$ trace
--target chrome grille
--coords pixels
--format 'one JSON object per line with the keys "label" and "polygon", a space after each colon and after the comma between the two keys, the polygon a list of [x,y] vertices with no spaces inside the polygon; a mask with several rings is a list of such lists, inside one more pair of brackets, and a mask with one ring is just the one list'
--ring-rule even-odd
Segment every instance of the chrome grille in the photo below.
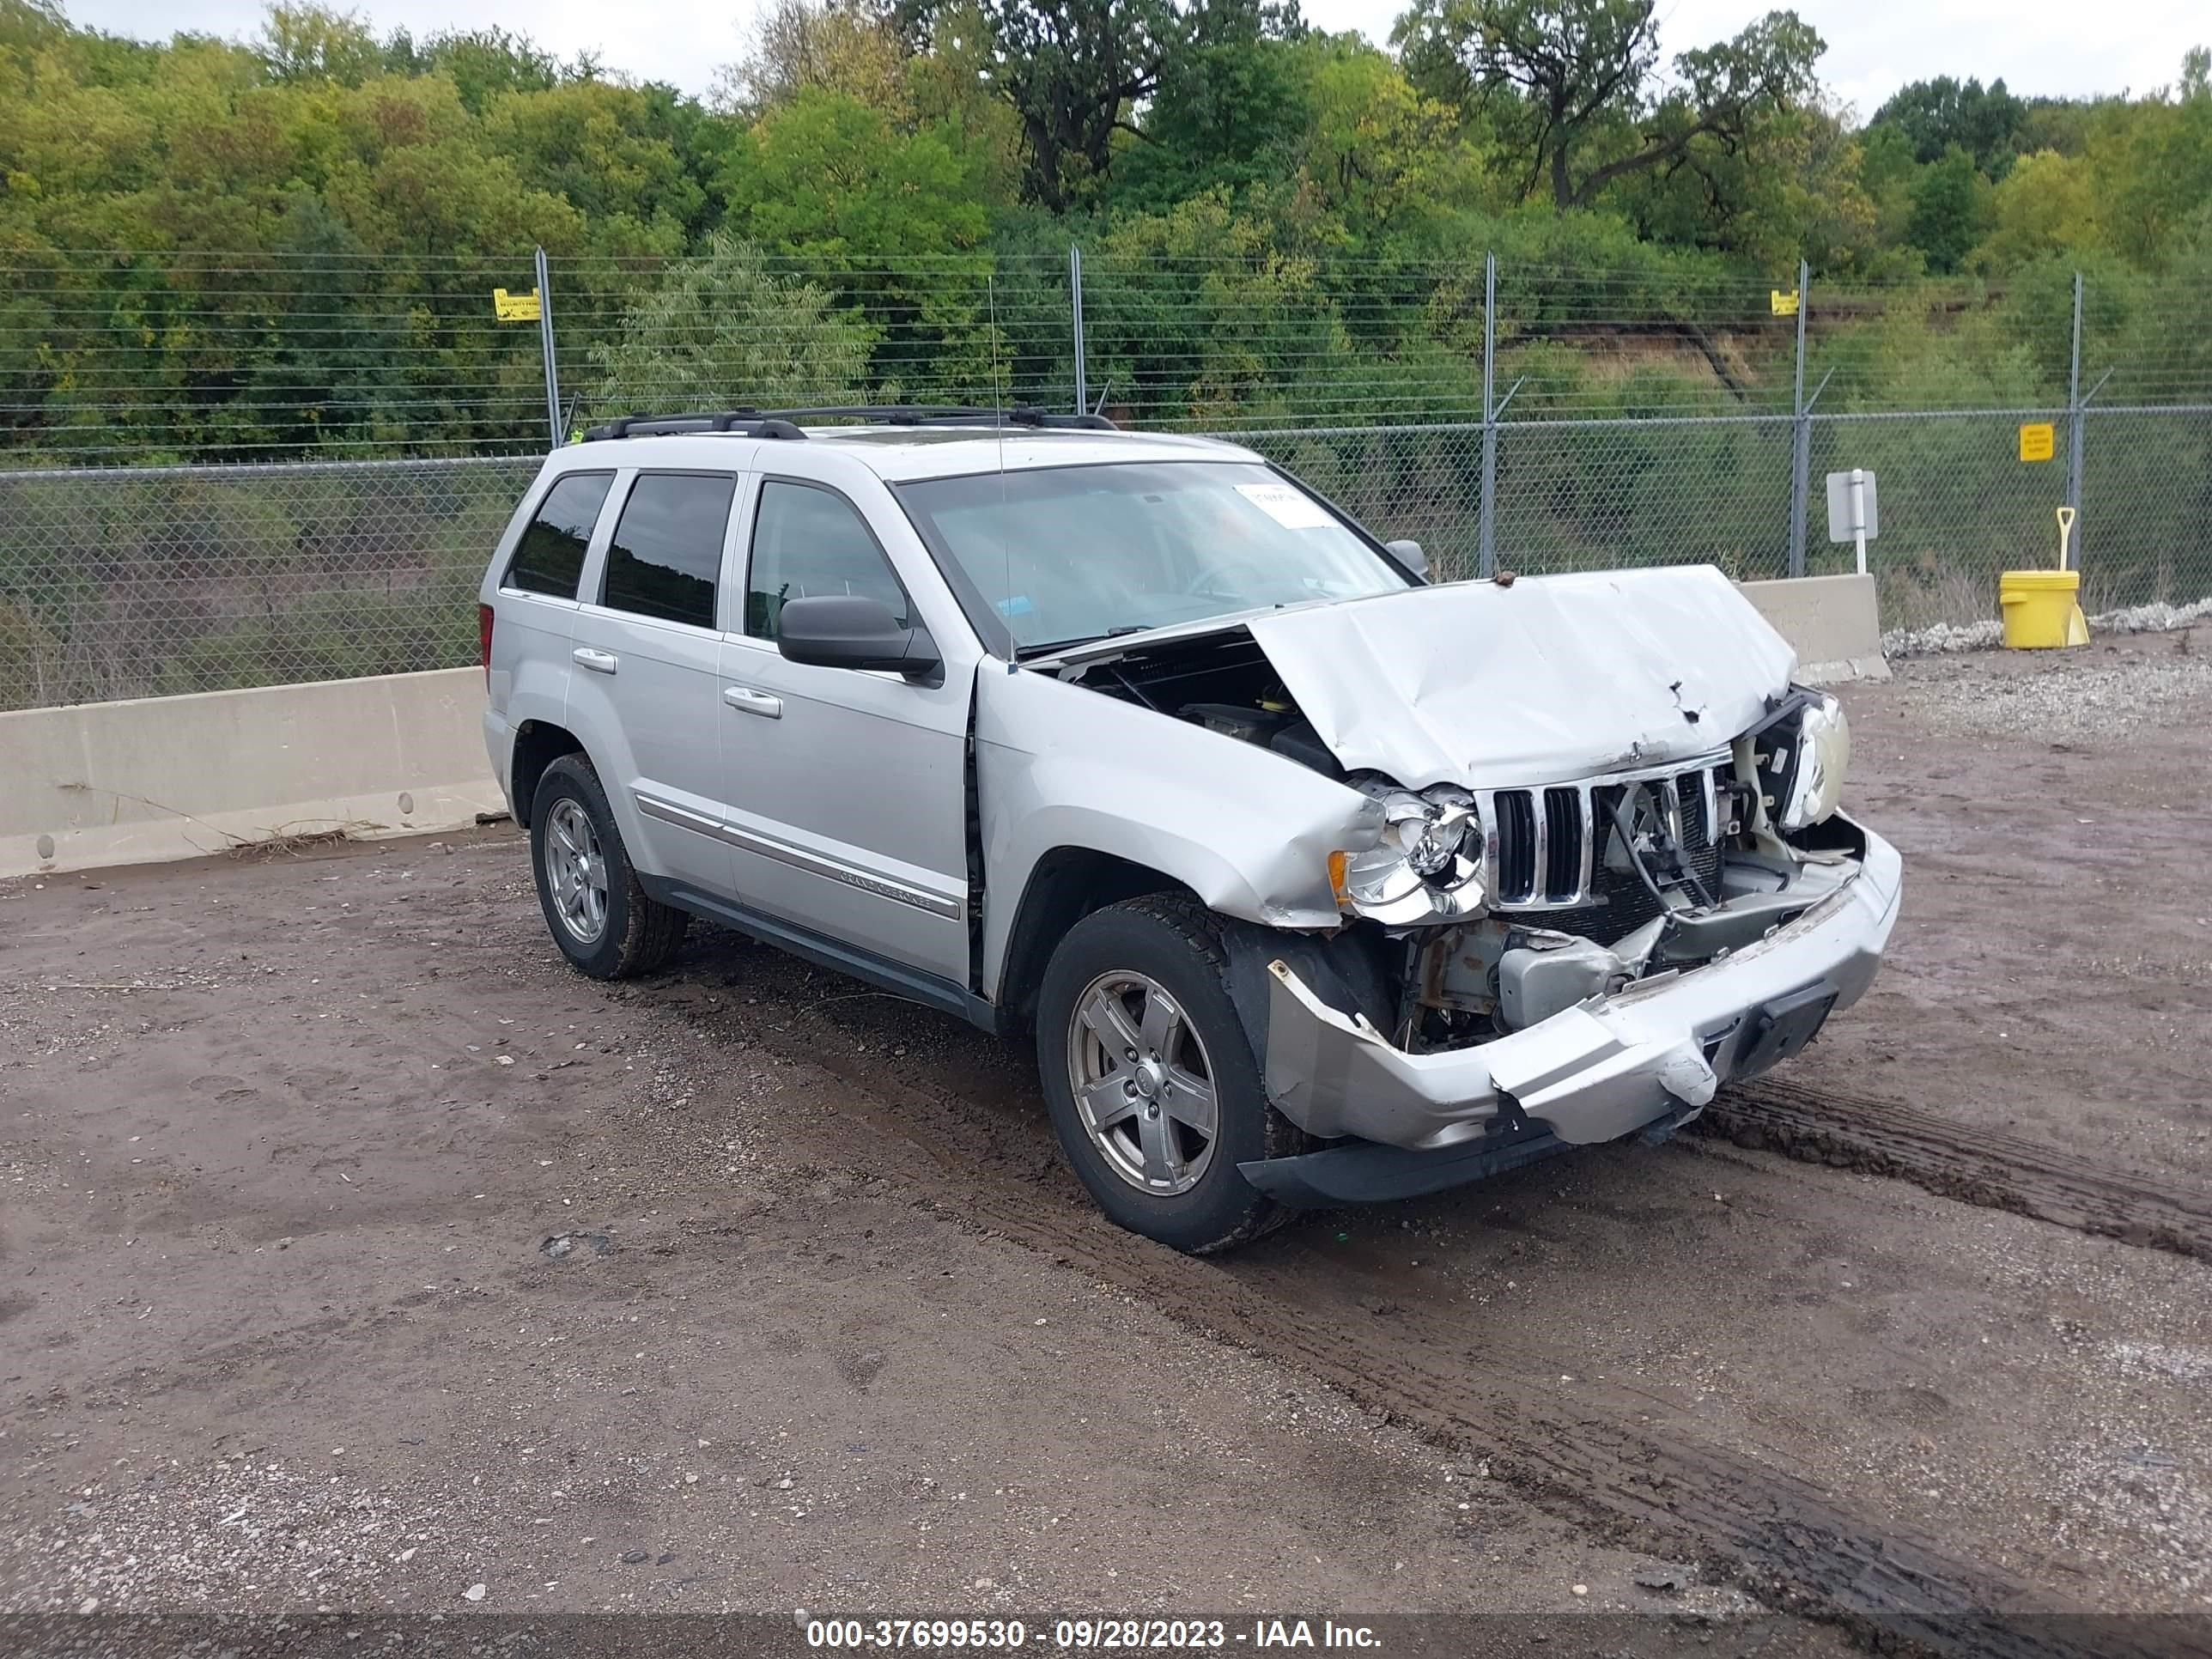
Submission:
{"label": "chrome grille", "polygon": [[1528,790],[1498,791],[1494,799],[1494,810],[1484,811],[1485,823],[1494,825],[1490,834],[1497,861],[1498,885],[1489,889],[1504,902],[1527,902],[1534,896],[1534,872],[1539,860],[1537,818]]}
{"label": "chrome grille", "polygon": [[1688,766],[1653,769],[1565,785],[1476,792],[1485,838],[1486,878],[1494,906],[1512,908],[1571,909],[1601,901],[1600,851],[1611,828],[1610,812],[1629,787],[1639,784],[1654,787],[1673,836],[1702,879],[1713,869],[1727,826],[1721,819],[1734,763],[1724,754],[1704,758]]}
{"label": "chrome grille", "polygon": [[1585,815],[1581,793],[1574,787],[1555,787],[1543,791],[1543,821],[1546,826],[1545,856],[1539,863],[1539,896],[1549,902],[1570,902],[1586,885],[1588,857],[1583,830]]}

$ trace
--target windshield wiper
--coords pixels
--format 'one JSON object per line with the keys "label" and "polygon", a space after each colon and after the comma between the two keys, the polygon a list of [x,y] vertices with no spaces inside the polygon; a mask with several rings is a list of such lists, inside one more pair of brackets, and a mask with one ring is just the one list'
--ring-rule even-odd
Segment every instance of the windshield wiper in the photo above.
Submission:
{"label": "windshield wiper", "polygon": [[1018,647],[1015,657],[1019,660],[1054,654],[1096,642],[1100,640],[1148,631],[1152,625],[1139,624],[1121,624],[1096,634]]}

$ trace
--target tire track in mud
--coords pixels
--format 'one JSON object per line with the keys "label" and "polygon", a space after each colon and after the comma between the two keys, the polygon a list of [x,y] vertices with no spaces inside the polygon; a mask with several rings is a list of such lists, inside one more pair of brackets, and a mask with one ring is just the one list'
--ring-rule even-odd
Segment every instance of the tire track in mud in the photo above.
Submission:
{"label": "tire track in mud", "polygon": [[[1550,1388],[1561,1358],[1489,1328],[1473,1348],[1466,1310],[1368,1266],[1279,1234],[1224,1261],[1192,1259],[1133,1237],[1105,1223],[1060,1162],[1039,1102],[979,1099],[950,1077],[969,1044],[964,1035],[944,1060],[908,1066],[921,1080],[904,1081],[884,1063],[883,1018],[831,1017],[769,991],[790,1023],[756,1042],[835,1075],[848,1091],[824,1127],[841,1136],[840,1158],[911,1186],[917,1164],[939,1171],[947,1199],[918,1195],[916,1205],[969,1231],[1006,1239],[1142,1301],[1193,1331],[1289,1364],[1451,1453],[1488,1461],[1492,1474],[1527,1499],[1621,1546],[1694,1560],[1777,1611],[1838,1624],[1872,1648],[2041,1659],[2136,1652],[2108,1626],[2087,1639],[2070,1608],[2008,1573],[1949,1553],[1941,1544],[1856,1516],[1812,1483],[1726,1449],[1667,1433],[1661,1420],[1677,1408],[1626,1386],[1583,1382],[1569,1395]],[[714,1015],[697,1005],[669,1012],[708,1024]],[[845,1039],[866,1033],[870,1053],[854,1054]]]}
{"label": "tire track in mud", "polygon": [[2043,1144],[1950,1122],[1905,1104],[1766,1079],[1722,1091],[1692,1127],[1698,1133],[1810,1164],[1848,1169],[1905,1182],[1941,1197],[2028,1217],[2092,1236],[2202,1260],[2212,1260],[2212,1199],[2173,1188],[2147,1175],[2098,1170]]}

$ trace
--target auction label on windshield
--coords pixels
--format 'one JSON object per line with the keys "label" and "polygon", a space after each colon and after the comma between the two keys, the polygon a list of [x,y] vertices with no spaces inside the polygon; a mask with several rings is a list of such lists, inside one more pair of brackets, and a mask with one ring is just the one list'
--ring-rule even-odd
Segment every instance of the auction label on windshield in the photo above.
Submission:
{"label": "auction label on windshield", "polygon": [[1328,527],[1335,522],[1320,504],[1297,489],[1284,483],[1255,483],[1236,485],[1237,490],[1283,526],[1295,530]]}

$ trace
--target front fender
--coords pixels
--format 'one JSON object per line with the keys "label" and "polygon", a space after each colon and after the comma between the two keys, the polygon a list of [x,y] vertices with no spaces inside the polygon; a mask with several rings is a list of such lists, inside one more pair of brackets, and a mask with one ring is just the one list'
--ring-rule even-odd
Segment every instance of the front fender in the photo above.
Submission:
{"label": "front fender", "polygon": [[1327,873],[1330,852],[1370,846],[1382,828],[1380,804],[1291,760],[1198,726],[1030,671],[1006,672],[988,662],[978,681],[976,726],[979,804],[987,884],[981,982],[997,984],[1020,899],[1040,859],[1057,848],[1077,847],[1125,860],[1182,884],[1216,912],[1276,928],[1334,928],[1341,921]]}

